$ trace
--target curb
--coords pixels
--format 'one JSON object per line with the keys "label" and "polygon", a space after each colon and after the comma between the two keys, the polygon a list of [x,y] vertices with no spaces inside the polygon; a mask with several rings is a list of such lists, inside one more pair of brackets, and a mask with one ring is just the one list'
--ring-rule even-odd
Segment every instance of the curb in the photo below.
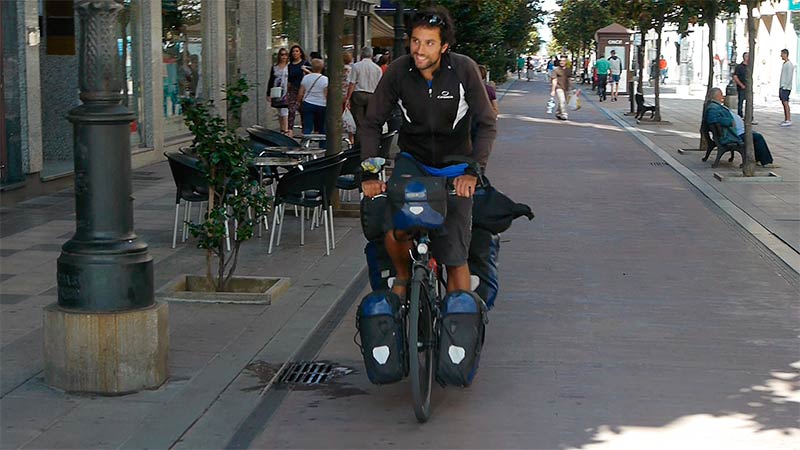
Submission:
{"label": "curb", "polygon": [[740,208],[710,184],[674,158],[666,151],[662,149],[628,123],[616,112],[612,112],[597,104],[593,100],[589,100],[592,104],[626,131],[637,139],[653,153],[664,161],[744,229],[762,244],[789,267],[795,274],[800,275],[800,255],[785,242]]}
{"label": "curb", "polygon": [[323,348],[329,337],[339,324],[356,299],[357,295],[368,285],[367,268],[365,263],[339,296],[333,301],[327,311],[319,320],[276,372],[259,394],[260,399],[246,414],[234,433],[227,442],[224,448],[248,448],[272,417],[291,390],[277,390],[273,388],[285,368],[293,362],[308,360],[313,360]]}

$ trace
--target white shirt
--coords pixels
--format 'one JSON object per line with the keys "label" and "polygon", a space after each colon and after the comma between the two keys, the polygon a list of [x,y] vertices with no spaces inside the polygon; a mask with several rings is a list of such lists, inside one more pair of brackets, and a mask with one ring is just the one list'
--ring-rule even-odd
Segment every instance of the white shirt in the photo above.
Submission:
{"label": "white shirt", "polygon": [[348,81],[354,85],[354,92],[363,92],[374,93],[383,73],[380,67],[368,58],[364,58],[353,66]]}
{"label": "white shirt", "polygon": [[611,75],[620,75],[622,70],[622,62],[620,58],[615,55],[609,58],[608,61],[610,64]]}
{"label": "white shirt", "polygon": [[792,90],[792,80],[794,72],[794,65],[787,59],[782,66],[780,78],[780,82],[779,87],[785,90]]}
{"label": "white shirt", "polygon": [[326,99],[325,90],[328,86],[328,77],[318,73],[311,73],[304,76],[301,82],[301,85],[304,89],[303,101],[318,106],[326,106]]}

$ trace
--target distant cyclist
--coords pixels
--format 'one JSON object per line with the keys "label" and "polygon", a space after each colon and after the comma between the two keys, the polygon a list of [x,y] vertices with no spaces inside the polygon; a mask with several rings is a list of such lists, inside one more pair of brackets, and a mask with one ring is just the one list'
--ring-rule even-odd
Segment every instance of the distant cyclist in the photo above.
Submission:
{"label": "distant cyclist", "polygon": [[[390,116],[394,106],[399,104],[404,122],[400,130],[398,144],[402,153],[397,158],[392,177],[403,174],[424,175],[431,173],[425,168],[441,169],[446,167],[445,156],[468,156],[485,169],[495,135],[496,115],[490,103],[476,63],[469,57],[448,51],[454,43],[455,29],[449,12],[441,7],[433,7],[416,14],[411,22],[410,55],[401,56],[391,64],[378,85],[369,104],[365,122],[360,131],[362,160],[377,156],[382,125]],[[432,250],[438,261],[446,266],[448,276],[447,291],[470,290],[470,274],[467,263],[471,232],[472,195],[477,181],[475,169],[467,168],[465,173],[455,176],[454,183],[457,196],[449,196],[444,231],[432,239]],[[392,290],[405,299],[409,278],[411,240],[404,233],[391,231],[391,223],[386,223],[385,244],[397,274]],[[364,173],[362,185],[363,194],[371,198],[386,191],[386,184],[374,174]],[[470,136],[472,122],[475,126],[474,141]]]}

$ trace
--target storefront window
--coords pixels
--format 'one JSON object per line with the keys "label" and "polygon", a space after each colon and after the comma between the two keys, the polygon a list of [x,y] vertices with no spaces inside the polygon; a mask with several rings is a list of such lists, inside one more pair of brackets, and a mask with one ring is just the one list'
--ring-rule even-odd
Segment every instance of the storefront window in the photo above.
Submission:
{"label": "storefront window", "polygon": [[168,137],[186,133],[187,129],[183,123],[180,99],[184,97],[203,97],[202,92],[201,76],[202,46],[201,0],[162,0],[163,27],[162,32],[162,59],[164,66],[163,88],[164,92],[163,111],[165,119],[165,133]]}
{"label": "storefront window", "polygon": [[276,54],[279,48],[283,47],[287,48],[291,45],[300,41],[301,29],[301,11],[300,0],[272,0],[272,25],[273,47]]}
{"label": "storefront window", "polygon": [[140,0],[124,0],[124,9],[119,15],[119,19],[123,38],[118,39],[118,48],[125,67],[124,104],[137,116],[130,126],[131,147],[136,147],[142,143],[142,104],[141,61],[139,28]]}

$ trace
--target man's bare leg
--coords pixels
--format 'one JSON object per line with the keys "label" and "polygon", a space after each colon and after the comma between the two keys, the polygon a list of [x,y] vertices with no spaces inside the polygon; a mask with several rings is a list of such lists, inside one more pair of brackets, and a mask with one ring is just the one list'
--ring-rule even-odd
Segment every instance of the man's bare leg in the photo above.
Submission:
{"label": "man's bare leg", "polygon": [[782,101],[782,104],[786,121],[790,121],[791,119],[789,102],[787,101]]}
{"label": "man's bare leg", "polygon": [[469,291],[471,286],[469,269],[467,264],[451,267],[447,267],[447,291],[448,293],[460,290],[464,290]]}
{"label": "man's bare leg", "polygon": [[401,299],[405,299],[409,280],[411,276],[410,271],[411,260],[410,251],[414,242],[405,233],[397,231],[396,233],[399,240],[395,239],[395,231],[388,231],[385,236],[385,246],[396,272],[395,282],[392,287],[392,292],[398,295]]}

